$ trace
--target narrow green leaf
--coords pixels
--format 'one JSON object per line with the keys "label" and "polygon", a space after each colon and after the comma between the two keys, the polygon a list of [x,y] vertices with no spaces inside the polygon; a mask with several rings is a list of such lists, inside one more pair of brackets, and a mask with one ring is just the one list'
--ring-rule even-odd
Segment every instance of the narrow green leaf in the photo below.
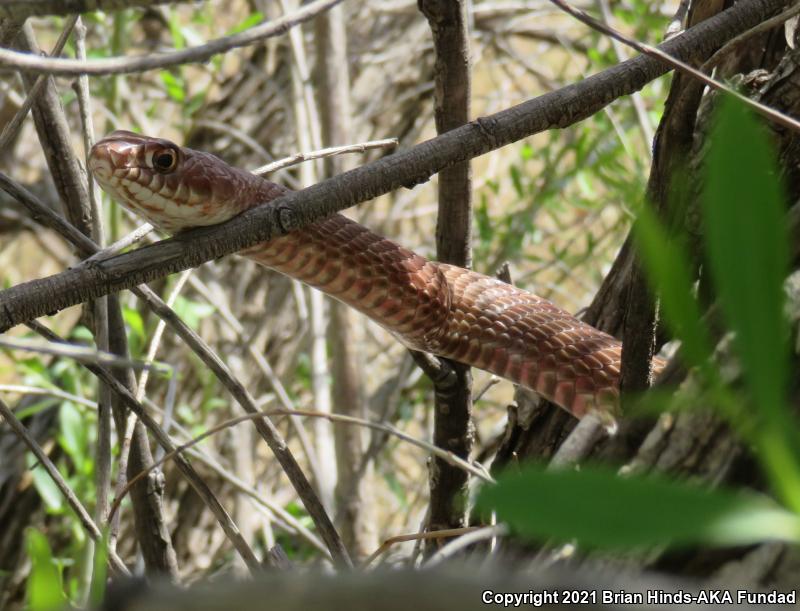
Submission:
{"label": "narrow green leaf", "polygon": [[60,513],[64,511],[66,507],[63,495],[44,468],[37,464],[38,462],[36,458],[31,452],[26,455],[26,464],[31,473],[34,486],[50,512],[56,513]]}
{"label": "narrow green leaf", "polygon": [[193,329],[197,329],[201,320],[211,315],[215,310],[214,306],[209,304],[190,300],[180,296],[176,300],[174,306],[175,312],[183,319],[185,323]]}
{"label": "narrow green leaf", "polygon": [[260,23],[264,20],[264,15],[260,12],[256,11],[247,18],[226,33],[227,36],[233,35],[248,29]]}
{"label": "narrow green leaf", "polygon": [[512,180],[512,184],[516,193],[516,195],[520,198],[524,197],[524,190],[522,180],[521,172],[518,166],[512,164],[510,167],[510,175]]}
{"label": "narrow green leaf", "polygon": [[94,549],[92,579],[91,579],[89,600],[93,607],[100,608],[105,593],[107,574],[108,548],[108,530],[103,533],[102,539],[96,542]]}
{"label": "narrow green leaf", "polygon": [[648,206],[643,206],[640,211],[634,229],[634,236],[650,282],[660,299],[661,309],[668,324],[676,336],[682,341],[681,354],[687,364],[694,366],[703,366],[711,353],[711,343],[706,330],[701,321],[700,311],[692,291],[692,284],[686,250],[679,240],[670,240],[653,213]]}
{"label": "narrow green leaf", "polygon": [[139,340],[143,341],[145,338],[145,328],[143,319],[141,315],[137,310],[125,306],[122,311],[123,317],[130,330],[130,333],[134,334]]}
{"label": "narrow green leaf", "polygon": [[162,81],[165,86],[166,91],[170,98],[177,102],[183,102],[185,98],[184,82],[182,78],[166,70],[162,70],[159,74]]}
{"label": "narrow green leaf", "polygon": [[61,404],[59,412],[59,420],[60,428],[59,441],[62,447],[73,460],[79,464],[82,458],[88,455],[88,431],[85,421],[80,412],[73,403],[66,401]]}
{"label": "narrow green leaf", "polygon": [[765,416],[783,421],[787,376],[787,347],[788,329],[783,311],[784,297],[782,287],[788,268],[788,252],[783,200],[773,150],[764,129],[741,103],[727,96],[721,99],[708,154],[706,187],[702,198],[709,262],[724,314],[730,327],[736,334],[735,340],[744,369],[744,374],[754,398],[764,411]]}
{"label": "narrow green leaf", "polygon": [[186,45],[182,27],[176,12],[171,12],[169,20],[169,27],[173,42],[174,48],[178,50],[183,49]]}
{"label": "narrow green leaf", "polygon": [[785,317],[783,284],[788,270],[788,238],[785,222],[784,195],[780,184],[775,154],[765,130],[744,106],[735,99],[721,98],[708,155],[706,184],[702,200],[706,234],[707,255],[725,319],[732,330],[750,397],[759,409],[751,411],[752,438],[759,449],[759,455],[773,484],[786,503],[800,512],[800,437],[797,421],[787,404],[789,327]]}
{"label": "narrow green leaf", "polygon": [[800,518],[765,497],[722,491],[712,491],[655,476],[623,478],[605,469],[584,469],[580,471],[548,471],[538,467],[501,476],[498,485],[484,488],[478,497],[478,507],[483,510],[495,510],[499,520],[507,523],[519,534],[538,540],[573,541],[590,548],[635,548],[653,545],[685,546],[692,544],[741,545],[767,540],[800,541]]}
{"label": "narrow green leaf", "polygon": [[32,611],[46,611],[62,608],[67,601],[63,591],[61,575],[53,559],[51,550],[46,537],[35,529],[29,528],[26,532],[26,547],[31,563],[31,571],[27,584],[27,594],[28,608]]}

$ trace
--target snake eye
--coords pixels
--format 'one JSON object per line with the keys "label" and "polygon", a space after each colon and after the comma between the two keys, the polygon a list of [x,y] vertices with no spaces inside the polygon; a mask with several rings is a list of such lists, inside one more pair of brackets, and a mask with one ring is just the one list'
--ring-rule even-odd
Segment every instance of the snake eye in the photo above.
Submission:
{"label": "snake eye", "polygon": [[166,148],[155,152],[152,157],[152,165],[155,170],[161,173],[168,173],[175,169],[177,162],[177,152],[171,149]]}

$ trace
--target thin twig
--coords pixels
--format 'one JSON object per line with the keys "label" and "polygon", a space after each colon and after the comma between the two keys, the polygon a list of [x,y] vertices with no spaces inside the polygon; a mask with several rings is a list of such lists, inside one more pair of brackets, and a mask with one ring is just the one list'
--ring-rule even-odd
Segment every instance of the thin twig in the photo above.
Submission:
{"label": "thin twig", "polygon": [[96,409],[96,402],[86,398],[66,392],[57,388],[44,388],[25,385],[5,384],[0,384],[0,392],[30,395],[39,395],[50,396],[86,406],[93,409]]}
{"label": "thin twig", "polygon": [[266,174],[307,161],[330,157],[336,155],[352,153],[363,153],[368,150],[377,149],[386,149],[390,151],[396,148],[399,141],[395,138],[389,138],[387,139],[377,140],[354,144],[325,148],[318,150],[305,153],[297,153],[279,160],[275,161],[252,170],[252,174],[261,175]]}
{"label": "thin twig", "polygon": [[257,419],[278,416],[300,416],[325,419],[331,422],[361,426],[388,433],[425,450],[454,466],[460,468],[487,483],[495,483],[493,479],[486,468],[478,463],[468,462],[452,453],[402,432],[388,423],[376,422],[356,417],[309,410],[296,410],[276,409],[266,410],[252,414],[247,414],[227,420],[213,427],[183,444],[174,447],[159,460],[154,462],[150,467],[129,480],[126,485],[113,501],[109,515],[110,520],[124,497],[133,485],[151,471],[209,437],[240,423]]}
{"label": "thin twig", "polygon": [[114,255],[143,239],[155,229],[150,223],[144,223],[128,234],[107,247],[97,252],[87,259],[87,261],[99,261]]}
{"label": "thin twig", "polygon": [[203,45],[166,53],[157,53],[134,57],[121,57],[80,61],[58,58],[45,58],[0,48],[0,65],[33,73],[48,73],[54,75],[76,76],[82,74],[101,75],[140,72],[194,62],[203,62],[218,54],[240,47],[251,45],[272,37],[281,35],[298,25],[312,19],[317,15],[333,7],[343,0],[318,0],[288,15],[253,27],[239,33],[213,40]]}
{"label": "thin twig", "polygon": [[793,131],[800,133],[800,122],[787,115],[743,95],[721,82],[714,79],[701,71],[653,46],[635,40],[624,35],[618,31],[596,20],[583,11],[571,6],[563,0],[549,0],[554,4],[583,23],[633,48],[641,53],[661,60],[674,68],[699,80],[711,88],[715,90],[724,92],[734,97],[768,119]]}
{"label": "thin twig", "polygon": [[67,343],[44,343],[23,338],[0,337],[0,347],[15,350],[19,350],[68,358],[83,364],[95,363],[115,367],[129,367],[140,370],[154,370],[165,375],[171,375],[172,367],[163,363],[147,363],[136,360],[124,358],[114,354],[84,346]]}
{"label": "thin twig", "polygon": [[[46,74],[40,74],[37,78],[33,85],[29,90],[23,103],[14,116],[6,125],[0,134],[0,151],[5,150],[18,131],[31,108],[38,98],[38,95],[48,79]],[[56,56],[60,54],[64,47],[79,17],[74,15],[68,18],[61,33],[52,50],[51,56]]]}
{"label": "thin twig", "polygon": [[453,537],[462,535],[483,529],[481,527],[461,527],[463,528],[441,529],[442,530],[420,532],[394,536],[386,539],[375,552],[365,559],[361,566],[362,569],[367,568],[373,561],[384,553],[395,544],[412,541],[422,541]]}
{"label": "thin twig", "polygon": [[496,375],[492,375],[488,380],[484,386],[480,389],[472,399],[472,402],[475,403],[479,402],[488,391],[494,386],[502,381],[502,379]]}
{"label": "thin twig", "polygon": [[[635,92],[631,95],[631,99],[637,119],[639,123],[645,143],[645,149],[648,154],[652,155],[652,146],[654,139],[654,133],[653,126],[648,115],[641,92]],[[604,23],[610,26],[612,15],[608,0],[597,0]],[[627,57],[618,41],[612,38],[612,47],[617,60],[621,62],[627,59]]]}
{"label": "thin twig", "polygon": [[489,539],[494,539],[498,537],[502,537],[508,534],[508,527],[503,524],[498,525],[491,525],[478,528],[459,537],[447,543],[440,549],[435,552],[424,564],[425,568],[430,568],[440,564],[445,560],[471,545]]}
{"label": "thin twig", "polygon": [[[98,380],[97,427],[95,459],[95,481],[96,495],[95,518],[100,525],[105,522],[109,506],[109,492],[111,487],[112,457],[112,422],[111,391],[103,382]],[[73,85],[78,100],[84,144],[84,161],[88,168],[88,156],[95,139],[93,125],[91,118],[91,99],[88,77],[82,74]],[[110,332],[108,302],[108,296],[102,296],[91,302],[94,311],[93,330],[97,349],[108,353],[110,344]],[[91,213],[91,238],[102,248],[105,244],[105,233],[98,189],[93,177],[88,175],[88,195]],[[81,60],[86,60],[86,28],[79,16],[75,24],[75,39],[76,57]],[[82,605],[86,604],[92,580],[91,566],[87,566],[84,575]],[[95,557],[104,551],[95,547],[92,551]]]}

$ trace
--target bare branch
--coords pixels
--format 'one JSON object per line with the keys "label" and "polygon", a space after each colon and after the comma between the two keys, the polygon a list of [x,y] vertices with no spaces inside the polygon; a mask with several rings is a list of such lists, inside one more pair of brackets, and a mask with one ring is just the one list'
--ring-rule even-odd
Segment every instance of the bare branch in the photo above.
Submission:
{"label": "bare branch", "polygon": [[350,153],[363,153],[368,150],[379,149],[394,150],[397,146],[399,141],[395,138],[389,138],[387,139],[377,140],[354,144],[326,148],[306,153],[298,153],[259,167],[253,170],[252,173],[258,175],[263,175],[307,161],[335,156]]}
{"label": "bare branch", "polygon": [[166,53],[157,53],[134,57],[122,57],[81,61],[77,60],[57,58],[46,58],[0,48],[0,65],[33,73],[49,73],[55,75],[75,76],[83,74],[100,75],[139,72],[189,63],[203,62],[218,54],[237,48],[251,45],[269,38],[284,34],[290,29],[313,18],[336,5],[343,0],[317,0],[293,13],[272,21],[258,25],[239,33],[216,39],[203,45]]}
{"label": "bare branch", "polygon": [[[666,62],[673,68],[697,79],[713,89],[724,92],[734,97],[768,119],[791,130],[800,133],[800,122],[789,116],[741,94],[734,89],[708,76],[701,70],[696,69],[690,65],[656,47],[635,40],[626,36],[607,25],[597,21],[581,10],[573,7],[562,0],[549,0],[554,4],[583,23],[633,48],[643,54],[648,55]],[[788,15],[784,20],[792,16]]]}

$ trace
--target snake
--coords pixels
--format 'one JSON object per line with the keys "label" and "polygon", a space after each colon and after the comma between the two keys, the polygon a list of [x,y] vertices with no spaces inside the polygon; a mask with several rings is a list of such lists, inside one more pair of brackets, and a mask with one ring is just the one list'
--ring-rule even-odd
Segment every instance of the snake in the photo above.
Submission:
{"label": "snake", "polygon": [[[619,387],[622,345],[616,338],[582,321],[544,298],[505,282],[462,267],[431,261],[339,213],[238,252],[241,256],[307,284],[358,310],[393,334],[405,346],[487,371],[531,390],[580,418],[593,411],[614,418],[619,414],[620,396]],[[209,153],[180,146],[168,140],[118,129],[95,143],[90,151],[87,165],[100,186],[120,204],[168,234],[224,222],[250,208],[276,200],[290,189],[232,165]],[[653,361],[653,372],[657,374],[666,363],[656,356]]]}

